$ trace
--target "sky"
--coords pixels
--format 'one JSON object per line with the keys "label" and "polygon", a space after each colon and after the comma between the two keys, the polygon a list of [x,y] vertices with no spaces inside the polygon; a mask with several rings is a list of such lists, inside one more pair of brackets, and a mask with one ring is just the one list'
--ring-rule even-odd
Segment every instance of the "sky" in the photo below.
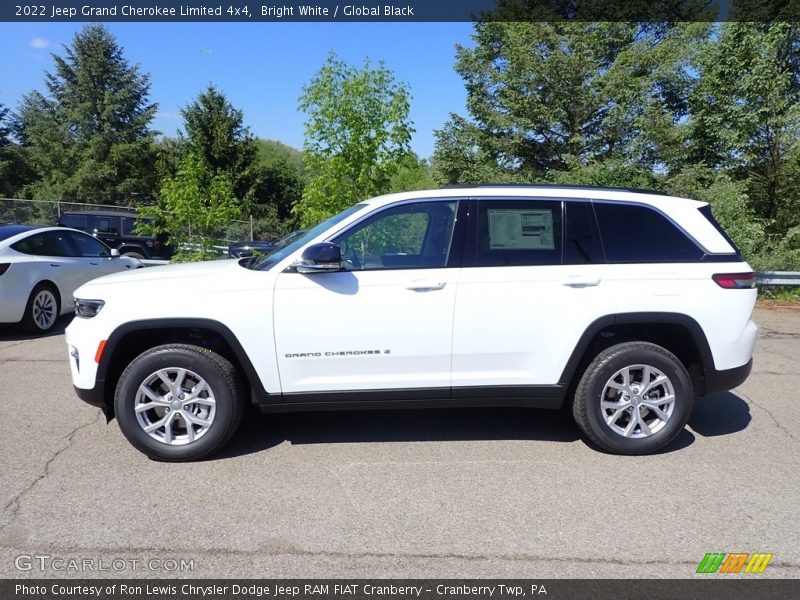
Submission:
{"label": "sky", "polygon": [[[413,97],[410,116],[416,130],[411,147],[423,159],[431,156],[434,146],[433,130],[441,128],[451,113],[465,114],[465,90],[462,79],[453,71],[456,43],[471,47],[471,23],[338,23],[112,23],[107,25],[124,49],[125,57],[151,76],[151,100],[160,106],[152,127],[165,135],[174,136],[182,123],[179,111],[211,83],[223,91],[234,106],[244,111],[245,122],[257,137],[279,140],[297,148],[302,147],[304,115],[296,108],[302,88],[320,68],[331,50],[343,60],[360,66],[366,58],[374,62],[382,59],[398,80],[409,85]],[[62,44],[69,44],[81,23],[0,23],[0,103],[15,110],[23,94],[35,89],[44,92],[44,72],[53,70],[52,52],[63,54]]]}

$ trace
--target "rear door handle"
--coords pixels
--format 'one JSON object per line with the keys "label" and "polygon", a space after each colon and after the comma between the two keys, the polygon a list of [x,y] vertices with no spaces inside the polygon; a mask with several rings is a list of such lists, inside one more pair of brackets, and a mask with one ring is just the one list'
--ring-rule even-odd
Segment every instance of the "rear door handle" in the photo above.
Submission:
{"label": "rear door handle", "polygon": [[100,264],[97,262],[90,262],[91,265],[96,266]]}
{"label": "rear door handle", "polygon": [[563,285],[575,288],[591,287],[599,285],[601,279],[597,277],[581,277],[577,276],[575,277],[568,277],[562,281],[562,285]]}
{"label": "rear door handle", "polygon": [[53,267],[60,267],[61,265],[57,263],[50,263],[50,266]]}
{"label": "rear door handle", "polygon": [[409,290],[416,291],[423,291],[436,290],[444,288],[447,282],[436,282],[428,280],[414,280],[405,284],[405,288]]}

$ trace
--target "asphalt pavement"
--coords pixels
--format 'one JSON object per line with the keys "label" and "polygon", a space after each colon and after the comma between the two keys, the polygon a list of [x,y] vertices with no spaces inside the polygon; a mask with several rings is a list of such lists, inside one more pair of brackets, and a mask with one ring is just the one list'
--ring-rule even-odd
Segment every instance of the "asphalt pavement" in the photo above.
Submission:
{"label": "asphalt pavement", "polygon": [[114,421],[107,425],[100,411],[79,401],[71,387],[62,327],[49,337],[28,338],[7,327],[0,329],[0,577],[248,577],[271,578],[340,577],[544,577],[690,578],[706,552],[767,552],[775,555],[762,577],[800,577],[800,400],[800,310],[758,309],[755,318],[761,329],[752,376],[739,390],[697,400],[689,425],[666,450],[654,456],[624,457],[603,454],[588,445],[565,413],[524,409],[387,411],[251,416],[221,455],[201,463],[167,464],[147,460],[127,443]]}

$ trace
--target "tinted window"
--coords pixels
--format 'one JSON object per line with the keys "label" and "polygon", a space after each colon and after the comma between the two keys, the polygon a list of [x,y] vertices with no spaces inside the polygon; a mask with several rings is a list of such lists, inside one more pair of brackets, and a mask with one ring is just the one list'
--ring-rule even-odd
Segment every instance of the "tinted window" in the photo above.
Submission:
{"label": "tinted window", "polygon": [[89,235],[80,234],[75,232],[69,232],[69,237],[78,249],[80,257],[106,257],[110,256],[109,249],[103,244]]}
{"label": "tinted window", "polygon": [[19,252],[32,255],[45,256],[68,257],[76,255],[76,251],[72,245],[68,242],[67,237],[68,232],[51,231],[34,235],[19,241],[10,247]]}
{"label": "tinted window", "polygon": [[595,210],[607,261],[613,263],[671,262],[687,262],[701,259],[704,253],[697,245],[663,215],[649,207],[634,205],[606,203],[595,203]]}
{"label": "tinted window", "polygon": [[602,250],[594,221],[590,203],[577,201],[567,201],[565,205],[566,231],[564,249],[564,264],[580,264],[604,262]]}
{"label": "tinted window", "polygon": [[562,263],[562,228],[561,201],[525,200],[488,200],[478,202],[477,223],[476,266],[554,265]]}
{"label": "tinted window", "polygon": [[89,225],[88,220],[88,216],[84,215],[66,214],[60,217],[59,223],[65,226],[86,231],[88,230]]}
{"label": "tinted window", "polygon": [[387,209],[360,223],[332,241],[341,246],[345,268],[353,270],[446,267],[455,220],[456,201],[442,201],[407,204]]}
{"label": "tinted window", "polygon": [[128,236],[137,236],[142,234],[137,233],[136,228],[139,223],[144,222],[150,222],[149,220],[145,219],[130,217],[122,217],[122,231],[123,235]]}
{"label": "tinted window", "polygon": [[94,228],[98,233],[113,234],[118,234],[119,231],[120,217],[102,217],[98,216],[94,218]]}

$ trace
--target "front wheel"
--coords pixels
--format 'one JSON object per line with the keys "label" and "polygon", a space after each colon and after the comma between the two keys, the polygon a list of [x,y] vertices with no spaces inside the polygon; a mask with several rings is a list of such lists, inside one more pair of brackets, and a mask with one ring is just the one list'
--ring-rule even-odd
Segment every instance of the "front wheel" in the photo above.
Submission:
{"label": "front wheel", "polygon": [[217,452],[231,437],[240,423],[245,403],[243,390],[234,366],[227,360],[214,352],[195,346],[179,344],[172,344],[152,348],[134,359],[121,375],[115,393],[115,410],[121,430],[134,447],[153,459],[173,462],[199,460]]}
{"label": "front wheel", "polygon": [[690,415],[693,398],[693,390],[687,370],[677,357],[659,345],[643,342],[628,342],[613,346],[600,353],[585,371],[576,389],[572,412],[576,422],[586,436],[602,449],[617,454],[646,454],[658,450],[674,439],[686,425]]}

